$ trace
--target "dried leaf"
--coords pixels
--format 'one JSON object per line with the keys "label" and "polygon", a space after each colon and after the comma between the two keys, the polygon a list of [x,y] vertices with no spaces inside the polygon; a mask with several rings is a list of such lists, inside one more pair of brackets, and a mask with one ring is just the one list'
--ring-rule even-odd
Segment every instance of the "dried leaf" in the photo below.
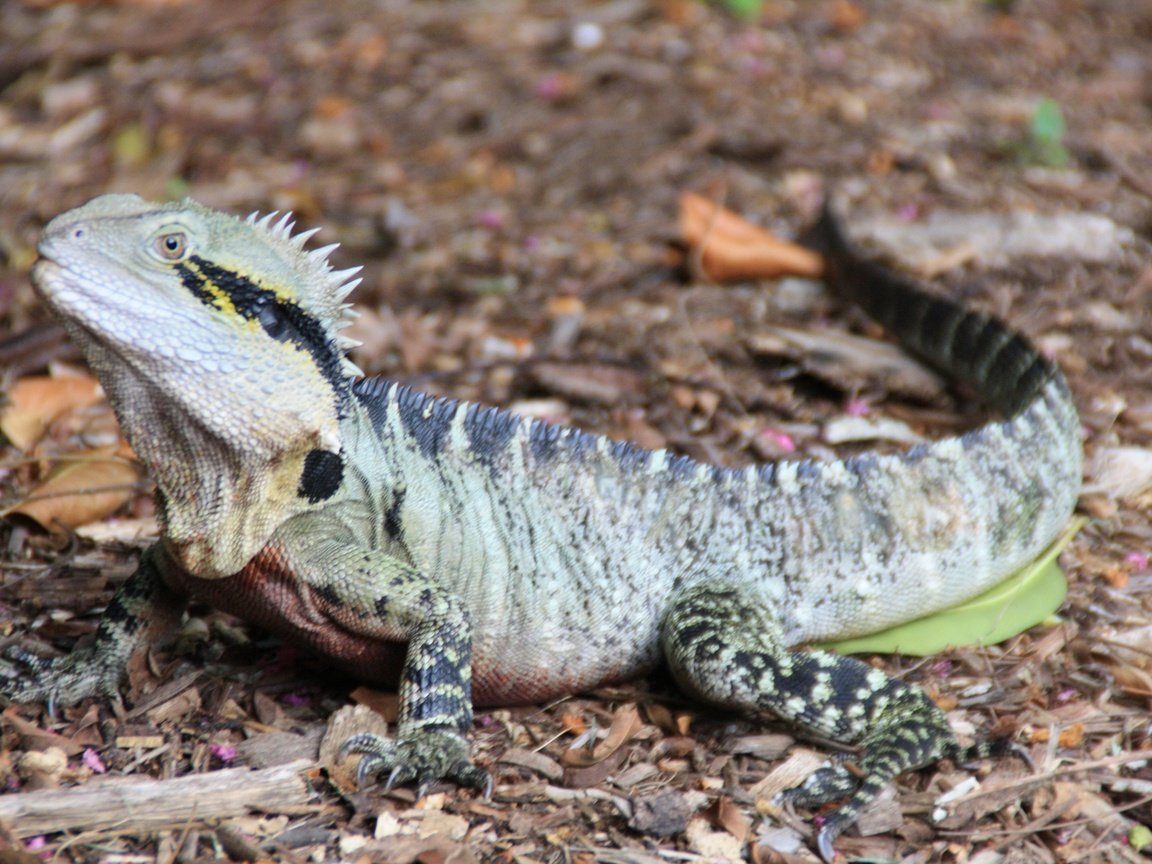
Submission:
{"label": "dried leaf", "polygon": [[74,530],[77,535],[98,545],[106,545],[111,543],[128,544],[135,544],[145,540],[153,540],[159,536],[160,530],[157,518],[154,515],[136,518],[125,518],[95,522],[79,526]]}
{"label": "dried leaf", "polygon": [[858,29],[868,19],[865,11],[858,5],[850,0],[836,0],[829,15],[830,23],[835,29],[846,32]]}
{"label": "dried leaf", "polygon": [[567,749],[562,756],[563,765],[575,767],[586,767],[597,763],[607,758],[635,735],[643,725],[636,704],[628,703],[617,709],[606,737],[590,753],[583,748]]}
{"label": "dried leaf", "polygon": [[614,406],[632,400],[639,394],[643,394],[648,389],[648,378],[642,373],[616,366],[588,363],[579,364],[542,362],[531,366],[531,374],[538,384],[548,390],[566,397]]}
{"label": "dried leaf", "polygon": [[104,394],[96,378],[86,375],[56,376],[32,376],[20,379],[7,392],[7,405],[0,413],[0,430],[18,449],[27,450],[41,439],[50,423],[66,411],[91,405],[100,401]]}
{"label": "dried leaf", "polygon": [[583,735],[588,729],[588,725],[583,715],[570,710],[565,710],[561,716],[561,725],[564,730],[574,735],[579,736]]}
{"label": "dried leaf", "polygon": [[837,387],[848,391],[881,385],[887,392],[929,400],[939,397],[945,390],[944,379],[893,344],[835,331],[805,331],[774,326],[748,342],[749,349],[759,355],[790,357],[809,373]]}
{"label": "dried leaf", "polygon": [[1091,460],[1087,474],[1086,492],[1103,492],[1117,499],[1134,498],[1152,490],[1152,449],[1128,446],[1098,449]]}
{"label": "dried leaf", "polygon": [[499,760],[500,762],[527,768],[554,782],[561,780],[564,772],[562,767],[557,761],[542,753],[521,748],[511,748],[503,753]]}
{"label": "dried leaf", "polygon": [[904,422],[893,418],[877,417],[860,417],[844,415],[827,420],[822,431],[823,440],[830,444],[842,444],[850,442],[863,442],[881,440],[891,441],[910,446],[921,443],[926,439]]}
{"label": "dried leaf", "polygon": [[759,806],[770,805],[774,797],[780,792],[800,785],[827,761],[825,756],[811,750],[797,749],[784,762],[779,764],[768,774],[748,790]]}
{"label": "dried leaf", "polygon": [[377,690],[373,688],[361,686],[352,691],[351,696],[353,700],[372,709],[388,722],[393,723],[397,722],[399,710],[399,698],[396,692]]}
{"label": "dried leaf", "polygon": [[0,717],[4,725],[19,735],[23,742],[23,747],[27,750],[45,750],[51,747],[58,747],[69,756],[77,756],[83,751],[83,747],[66,737],[54,732],[40,728],[35,724],[21,717],[13,706],[5,710]]}
{"label": "dried leaf", "polygon": [[690,248],[699,248],[702,268],[708,278],[718,282],[770,278],[786,275],[817,277],[823,272],[823,262],[819,255],[801,246],[781,239],[704,197],[693,193],[684,193],[680,200],[679,227],[681,238]]}
{"label": "dried leaf", "polygon": [[1152,672],[1129,665],[1119,665],[1111,669],[1117,689],[1132,695],[1145,698],[1152,697]]}
{"label": "dried leaf", "polygon": [[45,481],[38,486],[21,502],[0,512],[4,516],[19,514],[31,519],[48,530],[68,529],[104,518],[117,510],[132,497],[142,476],[138,465],[127,456],[127,447],[100,447],[83,453],[72,454],[55,468]]}
{"label": "dried leaf", "polygon": [[729,797],[720,795],[706,813],[715,826],[723,829],[743,843],[747,840],[751,831],[751,822],[740,807],[733,803]]}

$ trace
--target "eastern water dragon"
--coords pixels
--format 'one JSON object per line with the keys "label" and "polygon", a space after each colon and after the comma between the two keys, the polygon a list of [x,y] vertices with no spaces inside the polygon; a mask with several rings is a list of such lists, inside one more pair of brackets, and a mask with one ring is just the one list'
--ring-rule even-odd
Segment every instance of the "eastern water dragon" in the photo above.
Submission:
{"label": "eastern water dragon", "polygon": [[364,680],[398,682],[401,703],[395,739],[358,735],[345,748],[364,754],[360,774],[402,783],[446,779],[483,790],[491,782],[468,752],[473,706],[534,702],[637,676],[664,662],[684,690],[709,703],[744,712],[770,711],[812,734],[859,748],[855,764],[831,763],[790,795],[805,804],[844,799],[819,830],[821,855],[890,777],[941,758],[989,755],[995,746],[958,744],[942,713],[923,692],[855,659],[796,646],[875,631],[943,609],[982,592],[1030,561],[1058,535],[1078,500],[1082,458],[1077,411],[1059,368],[1001,322],[938,297],[854,253],[828,211],[809,235],[826,259],[826,283],[886,327],[908,351],[979,391],[998,417],[973,430],[900,453],[722,468],[488,407],[426,395],[387,379],[364,379],[346,358],[349,293],[357,270],[333,271],[328,247],[310,251],[288,217],[238,218],[189,202],[161,204],[108,194],[53,219],[43,233],[33,282],[100,378],[132,447],[155,478],[162,534],[108,606],[90,648],[53,661],[20,654],[0,677],[0,697],[65,702],[116,692],[129,655],[191,595],[305,645]]}

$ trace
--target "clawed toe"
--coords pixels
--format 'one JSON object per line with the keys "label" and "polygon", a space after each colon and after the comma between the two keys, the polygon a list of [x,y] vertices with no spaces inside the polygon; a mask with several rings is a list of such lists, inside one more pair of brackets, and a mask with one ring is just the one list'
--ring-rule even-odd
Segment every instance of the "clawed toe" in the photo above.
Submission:
{"label": "clawed toe", "polygon": [[418,793],[422,797],[430,785],[439,780],[446,780],[462,787],[474,789],[485,797],[491,795],[492,781],[487,771],[472,764],[469,758],[468,745],[463,737],[453,732],[425,730],[397,741],[372,734],[362,734],[351,737],[340,748],[338,759],[354,753],[363,755],[356,772],[357,785],[364,787],[372,777],[384,777],[383,791],[387,792],[399,785],[416,784]]}

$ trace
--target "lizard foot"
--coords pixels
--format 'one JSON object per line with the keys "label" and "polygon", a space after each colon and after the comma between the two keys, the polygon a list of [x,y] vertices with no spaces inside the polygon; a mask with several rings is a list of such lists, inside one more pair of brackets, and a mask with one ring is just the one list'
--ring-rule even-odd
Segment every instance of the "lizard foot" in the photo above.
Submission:
{"label": "lizard foot", "polygon": [[883,782],[870,782],[871,778],[860,779],[859,768],[853,771],[846,758],[839,758],[833,764],[820,768],[799,786],[781,792],[777,797],[778,802],[811,809],[828,802],[853,796],[846,805],[817,817],[819,828],[816,839],[817,850],[823,861],[831,862],[835,859],[834,840],[858,819],[860,809],[879,792]]}
{"label": "lizard foot", "polygon": [[339,753],[341,759],[352,753],[364,754],[357,771],[357,782],[362,786],[368,777],[387,775],[383,791],[388,791],[398,784],[417,784],[418,795],[423,797],[431,783],[443,779],[481,792],[484,797],[490,797],[493,782],[487,771],[472,764],[469,746],[463,736],[448,730],[425,729],[415,732],[397,741],[372,734],[353,735],[342,746]]}
{"label": "lizard foot", "polygon": [[95,650],[80,650],[61,658],[42,658],[17,647],[10,647],[4,653],[5,667],[0,669],[0,704],[47,702],[51,714],[56,704],[73,704],[89,696],[110,696],[118,699],[118,685],[122,672],[115,662],[103,662],[99,652]]}
{"label": "lizard foot", "polygon": [[781,803],[808,808],[812,808],[828,802],[841,799],[855,791],[860,782],[860,777],[848,767],[846,759],[834,757],[832,764],[819,768],[800,785],[780,792],[778,798]]}

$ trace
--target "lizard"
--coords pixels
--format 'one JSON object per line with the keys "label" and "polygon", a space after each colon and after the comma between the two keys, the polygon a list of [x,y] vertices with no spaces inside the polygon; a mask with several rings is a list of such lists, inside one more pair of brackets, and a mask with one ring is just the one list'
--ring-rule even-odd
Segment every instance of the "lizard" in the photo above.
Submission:
{"label": "lizard", "polygon": [[151,625],[195,597],[304,645],[355,676],[399,686],[396,736],[357,735],[343,752],[362,754],[357,779],[426,785],[439,779],[487,792],[492,781],[469,755],[473,707],[536,702],[640,676],[663,662],[686,693],[725,710],[777,716],[812,735],[856,748],[855,762],[831,761],[786,796],[801,805],[842,802],[825,816],[815,841],[820,855],[831,861],[834,841],[893,776],[946,758],[963,759],[1005,752],[995,741],[962,746],[926,692],[855,659],[807,648],[810,643],[874,632],[954,605],[994,585],[1030,561],[1057,536],[1078,501],[1082,455],[1076,406],[1059,367],[998,319],[970,310],[857,253],[829,206],[804,241],[824,255],[826,284],[884,326],[906,350],[978,391],[993,411],[983,425],[898,452],[860,454],[832,461],[790,460],[729,469],[478,404],[427,395],[388,378],[365,378],[346,356],[358,268],[334,270],[329,246],[308,250],[315,229],[297,232],[290,213],[239,218],[187,200],[157,205],[130,194],[107,194],[52,219],[43,232],[32,282],[101,381],[129,442],[155,480],[161,536],[106,607],[90,645],[54,659],[15,648],[0,678],[0,696],[9,701],[63,703],[101,695],[116,698],[128,657],[154,637]]}

